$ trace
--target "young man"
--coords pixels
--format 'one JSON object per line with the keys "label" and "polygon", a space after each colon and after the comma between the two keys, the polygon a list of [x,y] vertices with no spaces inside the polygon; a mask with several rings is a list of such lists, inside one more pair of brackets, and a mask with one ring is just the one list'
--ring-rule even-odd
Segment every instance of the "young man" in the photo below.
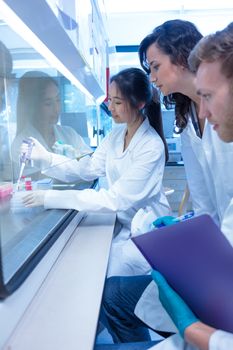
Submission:
{"label": "young man", "polygon": [[[220,138],[226,142],[233,142],[233,42],[233,22],[224,29],[201,40],[194,49],[190,56],[189,61],[191,68],[196,74],[196,86],[198,95],[200,96],[201,102],[199,114],[201,118],[207,118]],[[171,288],[160,273],[155,273],[154,278],[156,280],[160,296],[164,296],[167,301],[163,305],[176,325],[178,329],[183,335],[187,343],[185,349],[217,350],[224,350],[233,349],[233,334],[218,330],[202,323],[195,317],[184,302]],[[154,347],[155,350],[159,349],[161,350],[184,349],[184,340],[177,335],[167,339]],[[227,238],[231,237],[233,229],[233,199],[232,199],[225,213],[221,228]],[[145,297],[147,297],[147,305],[151,306],[148,298],[156,299],[156,295],[150,294],[145,292]],[[146,278],[150,276],[143,276]],[[165,297],[169,294],[169,297]]]}

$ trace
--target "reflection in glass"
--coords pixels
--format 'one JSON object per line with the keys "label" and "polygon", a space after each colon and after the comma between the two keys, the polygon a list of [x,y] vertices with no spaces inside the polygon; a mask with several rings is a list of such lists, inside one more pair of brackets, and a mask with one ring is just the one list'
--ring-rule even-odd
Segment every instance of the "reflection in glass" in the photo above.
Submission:
{"label": "reflection in glass", "polygon": [[[29,137],[34,137],[44,146],[47,151],[63,154],[71,158],[75,158],[84,153],[91,152],[91,149],[86,145],[81,137],[72,127],[61,125],[59,122],[61,107],[59,83],[57,79],[52,78],[45,73],[38,71],[31,71],[24,74],[19,80],[17,107],[17,123],[16,136],[12,144],[12,155],[14,163],[14,179],[17,179],[19,172],[19,155],[21,142]],[[36,180],[43,177],[40,172],[40,165],[35,160],[34,164],[29,164],[23,175],[29,176]]]}
{"label": "reflection in glass", "polygon": [[[11,50],[7,49],[0,41],[0,146],[1,150],[0,165],[0,261],[1,266],[0,273],[0,295],[3,296],[2,290],[5,286],[34,254],[37,254],[45,242],[49,242],[58,226],[63,225],[64,219],[72,217],[68,210],[45,210],[41,207],[37,208],[25,208],[22,202],[22,198],[28,190],[37,188],[45,189],[49,188],[72,189],[76,188],[81,189],[90,187],[92,183],[81,182],[64,184],[46,177],[40,170],[40,165],[35,162],[26,165],[21,182],[20,191],[16,191],[15,185],[19,174],[19,163],[20,147],[22,140],[28,137],[35,137],[49,152],[61,153],[67,156],[67,163],[72,158],[77,158],[80,154],[92,152],[90,147],[92,135],[92,127],[90,132],[89,123],[96,127],[97,120],[88,118],[88,111],[90,104],[93,112],[96,108],[96,104],[79,91],[64,77],[26,43],[2,22],[0,33],[4,30],[4,38],[11,37]],[[64,108],[67,104],[67,95],[64,91],[71,91],[74,96],[80,96],[73,99],[69,106],[68,114],[73,114],[71,119]],[[12,71],[12,60],[14,68]]]}

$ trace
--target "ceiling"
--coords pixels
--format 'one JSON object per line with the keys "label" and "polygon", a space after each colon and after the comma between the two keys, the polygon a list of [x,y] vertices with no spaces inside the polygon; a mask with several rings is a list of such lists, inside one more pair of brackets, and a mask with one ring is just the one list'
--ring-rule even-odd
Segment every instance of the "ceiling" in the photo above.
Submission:
{"label": "ceiling", "polygon": [[[233,20],[233,2],[230,0],[222,0],[220,1],[212,0],[126,0],[103,0],[107,13],[107,30],[109,37],[110,46],[121,46],[125,47],[134,45],[137,46],[145,36],[151,32],[153,28],[167,20],[180,18],[179,19],[189,20],[194,23],[204,36],[210,33],[223,28]],[[137,52],[122,52],[117,54],[117,59],[118,65],[117,70],[130,66],[139,66]]]}
{"label": "ceiling", "polygon": [[223,0],[219,1],[213,0],[161,0],[116,0],[103,0],[108,13],[125,13],[146,12],[167,11],[176,10],[183,11],[187,10],[222,9],[232,8],[232,2],[228,0]]}

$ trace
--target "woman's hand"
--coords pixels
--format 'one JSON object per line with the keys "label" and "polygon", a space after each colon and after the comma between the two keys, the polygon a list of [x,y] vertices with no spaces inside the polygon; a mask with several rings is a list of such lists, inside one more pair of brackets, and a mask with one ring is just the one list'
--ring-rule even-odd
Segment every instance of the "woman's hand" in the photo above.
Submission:
{"label": "woman's hand", "polygon": [[176,218],[172,216],[163,216],[158,218],[152,223],[154,227],[159,228],[165,226],[169,226],[177,223]]}
{"label": "woman's hand", "polygon": [[46,190],[38,190],[36,191],[30,191],[30,193],[26,195],[22,198],[23,203],[25,206],[26,207],[31,207],[44,206],[44,200],[46,192]]}
{"label": "woman's hand", "polygon": [[[35,161],[35,165],[40,168],[44,168],[49,167],[49,166],[51,162],[51,153],[47,151],[45,147],[36,139],[32,137],[28,138],[33,141],[33,146],[31,152],[30,159],[34,161]],[[30,147],[28,143],[22,142],[20,149],[20,154],[28,154],[29,150],[29,146]]]}

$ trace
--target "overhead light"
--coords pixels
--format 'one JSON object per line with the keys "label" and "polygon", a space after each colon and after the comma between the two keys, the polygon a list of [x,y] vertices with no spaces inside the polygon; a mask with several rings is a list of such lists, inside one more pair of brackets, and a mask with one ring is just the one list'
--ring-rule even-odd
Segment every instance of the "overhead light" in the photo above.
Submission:
{"label": "overhead light", "polygon": [[0,0],[0,11],[2,19],[14,30],[14,28],[17,28],[17,32],[19,32],[24,39],[37,51],[48,61],[52,68],[56,68],[60,73],[70,80],[70,82],[91,99],[93,99],[93,97],[89,92],[79,81],[64,65],[47,47],[32,31],[15,13],[3,0]]}

